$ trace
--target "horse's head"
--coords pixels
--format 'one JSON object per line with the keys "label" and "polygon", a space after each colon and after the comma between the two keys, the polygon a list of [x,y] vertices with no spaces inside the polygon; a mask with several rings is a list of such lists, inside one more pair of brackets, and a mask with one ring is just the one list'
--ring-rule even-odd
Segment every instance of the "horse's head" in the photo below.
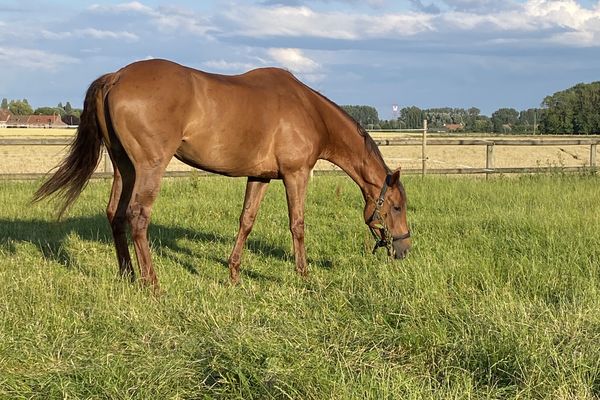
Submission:
{"label": "horse's head", "polygon": [[380,247],[384,247],[388,250],[388,254],[393,256],[398,259],[406,257],[411,246],[410,233],[407,222],[406,213],[406,196],[404,188],[400,180],[400,168],[392,173],[387,175],[385,181],[382,186],[379,196],[375,201],[367,201],[365,209],[365,219],[376,241],[375,247],[373,253]]}

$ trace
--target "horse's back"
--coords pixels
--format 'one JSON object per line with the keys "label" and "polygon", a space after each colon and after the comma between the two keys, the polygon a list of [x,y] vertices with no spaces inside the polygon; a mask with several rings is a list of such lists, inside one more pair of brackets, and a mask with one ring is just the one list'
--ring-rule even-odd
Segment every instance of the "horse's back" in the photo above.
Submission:
{"label": "horse's back", "polygon": [[314,93],[286,71],[276,68],[263,68],[232,76],[206,73],[163,60],[150,60],[132,64],[117,72],[118,80],[111,90],[110,107],[117,132],[126,130],[132,137],[130,147],[149,149],[152,158],[162,158],[174,153],[182,160],[197,167],[229,175],[278,176],[282,167],[293,166],[299,163],[314,163],[319,155],[319,132],[322,128],[318,112],[313,103]]}

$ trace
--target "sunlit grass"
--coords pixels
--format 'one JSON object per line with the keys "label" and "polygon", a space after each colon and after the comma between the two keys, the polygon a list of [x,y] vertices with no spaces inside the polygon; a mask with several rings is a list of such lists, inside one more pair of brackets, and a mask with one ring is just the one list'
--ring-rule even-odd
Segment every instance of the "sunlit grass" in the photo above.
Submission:
{"label": "sunlit grass", "polygon": [[218,177],[166,180],[154,210],[150,239],[163,294],[156,299],[147,291],[116,279],[117,264],[104,211],[110,182],[92,181],[65,221],[55,222],[50,204],[27,204],[38,183],[0,182],[0,398],[282,398],[313,399],[530,398],[595,398],[600,396],[600,181],[597,177],[553,175],[489,180],[465,178],[405,178],[410,205],[409,218],[414,236],[414,250],[404,262],[389,262],[383,253],[371,257],[371,238],[361,219],[363,204],[357,187],[347,178],[318,176],[311,181],[307,203],[307,244],[310,278],[303,280],[295,275],[282,183],[272,182],[244,254],[241,286],[229,286],[226,262],[235,237],[245,181]]}

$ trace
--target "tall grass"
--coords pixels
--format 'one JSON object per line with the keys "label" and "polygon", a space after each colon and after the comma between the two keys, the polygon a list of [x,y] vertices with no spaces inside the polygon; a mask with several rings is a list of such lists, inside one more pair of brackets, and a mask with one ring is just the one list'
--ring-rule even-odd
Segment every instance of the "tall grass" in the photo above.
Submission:
{"label": "tall grass", "polygon": [[104,210],[110,182],[91,182],[65,222],[55,222],[50,204],[28,205],[28,200],[39,183],[0,182],[0,398],[192,398],[396,399],[449,398],[523,398],[590,399],[600,397],[600,182],[597,177],[555,175],[484,180],[468,178],[405,178],[414,247],[407,261],[390,262],[383,253],[371,257],[371,238],[361,219],[363,203],[355,184],[343,177],[317,177],[311,182],[307,202],[306,235],[310,277],[303,281],[294,272],[283,187],[278,181],[271,184],[243,258],[241,286],[230,287],[225,263],[233,244],[244,187],[244,180],[209,178],[166,180],[154,210],[151,232],[152,251],[164,294],[156,298],[140,287],[118,280],[116,260]]}

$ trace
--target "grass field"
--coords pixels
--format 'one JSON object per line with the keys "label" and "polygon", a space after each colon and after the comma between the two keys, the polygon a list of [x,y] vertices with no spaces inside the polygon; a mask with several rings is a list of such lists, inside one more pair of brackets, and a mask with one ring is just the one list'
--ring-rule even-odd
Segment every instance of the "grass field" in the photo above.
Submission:
{"label": "grass field", "polygon": [[156,206],[151,231],[152,246],[164,293],[156,299],[147,291],[116,279],[116,262],[104,210],[110,182],[92,181],[65,222],[55,223],[50,204],[27,204],[37,182],[0,182],[0,398],[225,399],[407,399],[476,398],[591,399],[600,397],[600,179],[595,176],[557,175],[488,179],[431,177],[404,179],[409,197],[409,220],[414,236],[414,248],[407,261],[389,262],[384,255],[370,256],[371,239],[361,219],[362,203],[358,189],[348,178],[328,176],[317,177],[311,182],[307,204],[307,247],[311,274],[307,281],[295,276],[282,183],[274,182],[269,189],[243,261],[241,286],[230,287],[225,263],[234,240],[245,181],[215,177],[166,180]]}

